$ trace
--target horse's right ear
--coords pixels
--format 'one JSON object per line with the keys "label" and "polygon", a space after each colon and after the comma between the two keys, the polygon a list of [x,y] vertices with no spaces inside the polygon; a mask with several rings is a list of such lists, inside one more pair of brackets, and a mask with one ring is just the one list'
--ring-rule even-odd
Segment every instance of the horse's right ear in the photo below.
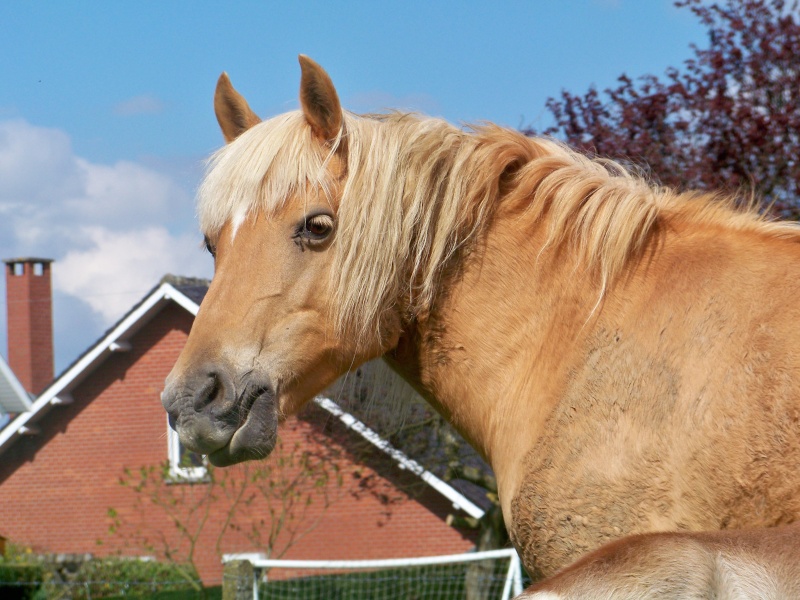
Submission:
{"label": "horse's right ear", "polygon": [[260,122],[259,118],[250,108],[247,102],[233,87],[227,74],[223,72],[220,76],[217,83],[214,100],[215,113],[226,142],[230,143],[242,133]]}

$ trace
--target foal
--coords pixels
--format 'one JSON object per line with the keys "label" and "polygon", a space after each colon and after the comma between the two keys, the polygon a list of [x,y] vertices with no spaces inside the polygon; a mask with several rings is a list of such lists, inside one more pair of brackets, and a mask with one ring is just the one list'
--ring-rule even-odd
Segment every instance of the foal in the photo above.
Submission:
{"label": "foal", "polygon": [[533,600],[626,600],[668,599],[695,600],[705,599],[724,600],[794,600],[800,598],[800,523],[781,527],[747,530],[729,530],[696,533],[678,532],[653,533],[626,537],[603,546],[545,580],[534,585],[518,598]]}

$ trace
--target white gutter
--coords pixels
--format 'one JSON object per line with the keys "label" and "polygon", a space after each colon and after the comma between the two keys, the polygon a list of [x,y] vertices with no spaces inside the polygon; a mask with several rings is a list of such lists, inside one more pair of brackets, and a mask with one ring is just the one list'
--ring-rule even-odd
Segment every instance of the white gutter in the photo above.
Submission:
{"label": "white gutter", "polygon": [[315,403],[331,414],[337,417],[348,428],[356,432],[369,442],[395,460],[402,469],[406,469],[418,476],[429,485],[451,501],[456,509],[462,510],[472,517],[479,519],[484,515],[485,511],[473,503],[461,493],[426,469],[401,451],[393,447],[389,442],[382,438],[373,430],[350,414],[345,412],[338,404],[328,398],[320,396],[314,399]]}
{"label": "white gutter", "polygon": [[169,299],[174,301],[194,316],[196,316],[199,310],[199,305],[190,299],[170,284],[165,282],[159,289],[164,289],[164,298]]}

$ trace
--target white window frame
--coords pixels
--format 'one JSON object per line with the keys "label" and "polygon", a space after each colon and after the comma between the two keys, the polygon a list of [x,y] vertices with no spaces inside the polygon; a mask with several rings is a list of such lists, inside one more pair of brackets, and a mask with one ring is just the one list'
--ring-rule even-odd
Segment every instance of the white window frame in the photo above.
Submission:
{"label": "white window frame", "polygon": [[199,481],[207,478],[206,456],[203,457],[204,466],[192,467],[187,467],[181,466],[181,446],[177,432],[169,425],[169,420],[167,416],[167,430],[168,454],[170,469],[170,477],[179,481]]}

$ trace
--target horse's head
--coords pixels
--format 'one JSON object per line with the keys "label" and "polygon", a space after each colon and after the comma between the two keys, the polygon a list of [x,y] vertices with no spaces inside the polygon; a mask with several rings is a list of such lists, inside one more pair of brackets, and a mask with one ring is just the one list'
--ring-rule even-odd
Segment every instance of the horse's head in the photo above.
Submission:
{"label": "horse's head", "polygon": [[382,354],[396,343],[400,331],[388,310],[379,316],[378,334],[369,336],[346,335],[334,306],[335,252],[339,230],[339,206],[343,188],[347,185],[346,140],[343,136],[345,118],[331,79],[315,62],[301,56],[301,110],[261,122],[223,74],[218,82],[214,109],[227,145],[215,155],[199,194],[200,223],[215,261],[215,274],[184,349],[167,381],[162,401],[183,444],[191,450],[208,455],[213,464],[224,465],[268,455],[274,447],[278,422],[294,412],[348,369]]}

